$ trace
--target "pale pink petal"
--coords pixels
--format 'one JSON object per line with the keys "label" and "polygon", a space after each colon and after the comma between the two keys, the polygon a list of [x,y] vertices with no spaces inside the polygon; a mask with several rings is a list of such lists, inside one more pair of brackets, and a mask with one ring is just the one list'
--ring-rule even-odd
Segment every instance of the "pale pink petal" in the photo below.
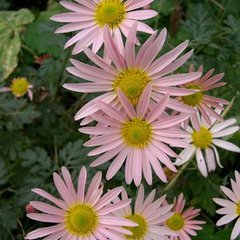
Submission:
{"label": "pale pink petal", "polygon": [[27,234],[26,239],[35,239],[43,237],[51,234],[60,231],[65,228],[65,224],[59,224],[54,226],[48,227],[46,227],[40,228],[31,232]]}
{"label": "pale pink petal", "polygon": [[213,139],[213,143],[217,146],[224,149],[235,152],[240,152],[240,148],[234,144],[223,140],[217,139]]}
{"label": "pale pink petal", "polygon": [[208,175],[207,167],[205,161],[204,157],[203,156],[202,152],[198,147],[196,153],[197,164],[200,171],[204,177],[207,177]]}
{"label": "pale pink petal", "polygon": [[236,239],[240,234],[240,218],[238,218],[237,222],[236,222],[232,231],[231,238],[231,240]]}
{"label": "pale pink petal", "polygon": [[129,11],[126,15],[126,18],[134,19],[139,20],[145,20],[153,17],[157,15],[158,13],[156,11],[152,10],[138,10],[130,12]]}

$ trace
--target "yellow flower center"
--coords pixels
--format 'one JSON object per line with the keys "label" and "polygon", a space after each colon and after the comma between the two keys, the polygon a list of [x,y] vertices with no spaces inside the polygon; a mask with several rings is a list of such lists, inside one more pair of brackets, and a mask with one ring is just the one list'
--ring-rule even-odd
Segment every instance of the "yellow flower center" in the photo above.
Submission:
{"label": "yellow flower center", "polygon": [[113,29],[119,26],[120,23],[125,19],[126,13],[126,9],[124,3],[119,0],[101,0],[97,5],[95,12],[95,20],[100,27],[104,27],[105,24],[109,26],[112,30]]}
{"label": "yellow flower center", "polygon": [[136,214],[126,217],[126,218],[133,221],[137,223],[139,225],[136,227],[125,227],[133,233],[133,235],[125,235],[125,238],[129,240],[142,240],[146,234],[148,230],[148,226],[146,221],[144,217],[140,215]]}
{"label": "yellow flower center", "polygon": [[202,149],[208,148],[212,142],[212,135],[210,131],[206,128],[205,127],[201,127],[199,132],[195,130],[192,135],[193,144],[197,147],[201,148]]}
{"label": "yellow flower center", "polygon": [[[202,100],[203,96],[203,93],[200,91],[191,95],[185,96],[182,97],[183,102],[188,105],[194,107],[199,105]],[[197,85],[191,85],[187,86],[187,89],[200,90],[200,87]]]}
{"label": "yellow flower center", "polygon": [[145,71],[138,69],[131,68],[123,71],[118,74],[114,81],[113,87],[115,90],[119,87],[124,93],[126,95],[133,105],[136,105],[143,91],[147,85],[151,80],[149,76],[147,75]]}
{"label": "yellow flower center", "polygon": [[148,145],[151,139],[152,131],[152,129],[149,123],[143,120],[137,118],[131,119],[133,120],[128,121],[123,125],[121,130],[122,136],[126,144],[131,147],[142,148]]}
{"label": "yellow flower center", "polygon": [[171,230],[176,231],[177,231],[183,228],[184,226],[184,218],[180,215],[176,213],[177,214],[175,214],[170,218],[167,220],[167,225]]}
{"label": "yellow flower center", "polygon": [[28,90],[29,84],[26,78],[17,78],[15,79],[14,79],[10,87],[12,91],[12,92],[16,97],[20,97],[24,95]]}
{"label": "yellow flower center", "polygon": [[237,205],[236,211],[239,216],[240,216],[240,201]]}
{"label": "yellow flower center", "polygon": [[92,207],[88,205],[83,205],[77,204],[73,206],[72,206],[67,212],[65,216],[65,222],[67,230],[73,235],[81,237],[81,236],[85,236],[88,235],[97,228],[99,221],[98,217],[95,211]]}

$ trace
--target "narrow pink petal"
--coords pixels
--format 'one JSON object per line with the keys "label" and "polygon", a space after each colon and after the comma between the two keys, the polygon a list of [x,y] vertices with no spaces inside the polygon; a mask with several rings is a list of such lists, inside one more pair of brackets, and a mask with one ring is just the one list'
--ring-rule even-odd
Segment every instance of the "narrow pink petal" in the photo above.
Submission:
{"label": "narrow pink petal", "polygon": [[158,73],[168,66],[171,63],[185,50],[189,43],[189,41],[186,41],[182,43],[169,52],[163,55],[159,58],[154,61],[148,70],[149,73],[150,71],[150,76],[151,76]]}
{"label": "narrow pink petal", "polygon": [[196,154],[197,164],[200,171],[204,177],[207,177],[208,175],[207,167],[205,161],[204,157],[203,156],[202,151],[199,149],[197,149]]}
{"label": "narrow pink petal", "polygon": [[[150,66],[157,55],[162,48],[166,39],[167,34],[167,30],[164,28],[160,33],[158,36],[151,45],[148,50],[144,55],[140,63],[140,66],[146,70],[148,70],[147,68]],[[151,75],[151,71],[147,71],[150,73]]]}
{"label": "narrow pink petal", "polygon": [[87,172],[85,167],[82,167],[80,171],[78,181],[77,196],[79,202],[82,203],[84,202],[85,190],[86,181],[87,177]]}
{"label": "narrow pink petal", "polygon": [[95,113],[100,110],[100,107],[96,104],[98,101],[102,101],[108,104],[109,103],[111,103],[116,97],[115,93],[109,92],[110,93],[106,93],[92,100],[86,104],[78,111],[74,117],[74,118],[76,121],[81,119],[82,118],[89,116],[94,113]]}
{"label": "narrow pink petal", "polygon": [[142,59],[143,57],[151,46],[155,39],[157,35],[157,31],[153,33],[145,42],[141,47],[138,52],[137,55],[135,63],[136,66],[139,66],[142,61]]}
{"label": "narrow pink petal", "polygon": [[126,18],[134,19],[139,20],[144,20],[149,19],[157,15],[158,13],[156,11],[152,10],[138,10],[130,12],[129,11],[126,15]]}
{"label": "narrow pink petal", "polygon": [[111,59],[114,63],[117,68],[121,70],[121,69],[125,69],[126,65],[124,61],[122,56],[121,55],[114,42],[109,29],[105,27],[104,30],[104,37],[105,45],[109,47],[106,48],[106,52],[107,54]]}
{"label": "narrow pink petal", "polygon": [[113,75],[117,75],[118,71],[117,69],[112,66],[108,64],[101,58],[93,52],[88,48],[84,48],[84,52],[88,58],[98,66],[107,72],[113,74]]}
{"label": "narrow pink petal", "polygon": [[119,202],[112,205],[109,205],[99,210],[98,213],[101,217],[101,215],[106,215],[113,212],[114,210],[114,212],[124,208],[130,205],[131,201],[131,199],[127,199],[125,200],[119,201]]}
{"label": "narrow pink petal", "polygon": [[132,164],[133,158],[132,160],[133,156],[133,151],[132,148],[128,154],[126,161],[125,168],[125,179],[127,184],[131,184],[133,178],[132,174],[133,162]]}
{"label": "narrow pink petal", "polygon": [[231,200],[237,204],[238,204],[239,200],[236,196],[233,191],[226,187],[224,186],[222,186],[220,187],[223,193]]}
{"label": "narrow pink petal", "polygon": [[112,150],[108,151],[103,154],[90,164],[91,167],[96,167],[103,164],[108,161],[112,159],[114,157],[120,152],[123,151],[124,145],[123,145],[119,146],[119,147]]}
{"label": "narrow pink petal", "polygon": [[134,160],[133,164],[134,168],[132,168],[132,173],[134,176],[134,182],[137,187],[140,185],[142,178],[142,161],[146,160],[142,158],[142,150],[140,149],[134,149],[133,152],[133,162]]}
{"label": "narrow pink petal", "polygon": [[223,140],[217,139],[213,139],[213,144],[214,144],[219,147],[230,151],[236,152],[240,152],[240,148],[234,144]]}
{"label": "narrow pink petal", "polygon": [[231,240],[232,240],[237,238],[240,234],[240,216],[234,226],[233,231],[232,229]]}
{"label": "narrow pink petal", "polygon": [[53,223],[60,223],[64,222],[64,216],[60,216],[47,214],[39,213],[30,213],[26,215],[28,216],[27,217],[31,218],[30,219],[42,222]]}
{"label": "narrow pink petal", "polygon": [[154,81],[153,84],[153,86],[164,86],[162,87],[174,86],[184,84],[192,81],[200,77],[201,76],[201,72],[198,72],[194,73],[190,73],[176,74],[160,78],[159,79]]}
{"label": "narrow pink petal", "polygon": [[91,21],[77,22],[65,24],[66,25],[62,26],[55,31],[55,33],[66,33],[76,31],[82,30],[84,29],[93,27],[95,25],[94,21],[93,21],[89,20]]}
{"label": "narrow pink petal", "polygon": [[109,191],[103,196],[101,198],[95,206],[96,210],[99,210],[105,206],[106,206],[115,198],[121,193],[122,189],[122,187],[119,187],[115,188]]}
{"label": "narrow pink petal", "polygon": [[59,224],[57,225],[56,225],[48,227],[39,228],[27,234],[26,239],[34,239],[41,238],[45,236],[49,235],[53,233],[55,233],[64,229],[65,228],[65,224]]}
{"label": "narrow pink petal", "polygon": [[103,102],[98,102],[98,104],[102,111],[110,117],[114,118],[114,119],[119,121],[123,123],[127,122],[126,121],[126,119],[118,112],[112,107]]}
{"label": "narrow pink petal", "polygon": [[92,198],[92,194],[93,195],[96,193],[94,192],[99,190],[102,178],[102,172],[97,172],[94,176],[89,185],[87,192],[85,196],[85,200],[83,200],[87,203],[89,203],[91,198]]}
{"label": "narrow pink petal", "polygon": [[75,200],[74,196],[71,195],[71,193],[60,176],[56,173],[53,174],[54,183],[60,195],[65,202],[69,205],[70,205],[75,202]]}
{"label": "narrow pink petal", "polygon": [[137,25],[139,23],[135,22],[131,28],[129,32],[128,37],[126,41],[125,48],[125,55],[126,61],[128,68],[132,68],[135,61],[135,43],[136,39]]}
{"label": "narrow pink petal", "polygon": [[71,23],[76,22],[81,22],[86,21],[93,20],[93,15],[90,15],[86,13],[87,14],[80,14],[76,12],[69,12],[67,13],[62,13],[52,16],[50,19],[57,22],[67,22]]}
{"label": "narrow pink petal", "polygon": [[59,3],[64,7],[69,10],[76,12],[78,12],[82,14],[88,14],[93,16],[94,14],[94,12],[90,10],[89,9],[82,6],[78,4],[72,2],[64,1],[60,1]]}
{"label": "narrow pink petal", "polygon": [[[181,57],[179,58],[173,62],[169,64],[169,65],[159,72],[157,73],[160,74],[163,76],[173,72],[183,65],[192,55],[193,54],[193,50],[192,50],[188,52]],[[160,68],[160,63],[159,66]]]}
{"label": "narrow pink petal", "polygon": [[144,200],[144,188],[142,184],[141,184],[138,190],[137,197],[135,202],[135,206],[134,211],[136,213],[140,212],[139,211],[142,207]]}
{"label": "narrow pink petal", "polygon": [[119,147],[123,142],[123,141],[124,140],[120,139],[116,141],[106,145],[101,146],[93,150],[88,153],[88,156],[93,156],[98,155],[105,152]]}
{"label": "narrow pink petal", "polygon": [[142,161],[143,167],[143,174],[145,178],[147,183],[150,185],[152,185],[152,171],[151,166],[145,151],[144,152],[144,157],[143,155],[144,160]]}
{"label": "narrow pink petal", "polygon": [[123,149],[113,161],[108,169],[106,176],[106,179],[109,180],[117,173],[123,164],[129,152],[129,150],[127,149]]}
{"label": "narrow pink petal", "polygon": [[77,2],[81,4],[86,7],[94,10],[96,6],[95,5],[92,1],[88,0],[74,0]]}
{"label": "narrow pink petal", "polygon": [[55,197],[43,190],[38,188],[35,188],[31,190],[33,191],[33,192],[48,200],[52,202],[61,208],[66,210],[68,206],[67,205],[65,202]]}
{"label": "narrow pink petal", "polygon": [[68,189],[71,194],[71,195],[75,202],[77,199],[77,195],[75,189],[73,185],[72,179],[70,174],[66,167],[62,167],[61,169],[62,171],[62,175]]}
{"label": "narrow pink petal", "polygon": [[[78,41],[74,48],[73,49],[73,54],[77,54],[81,52],[86,47],[90,46],[93,42],[96,37],[98,37],[99,31],[98,27],[97,27],[93,26],[95,27],[89,28],[92,30],[88,32],[87,35],[84,36],[84,38],[78,39]],[[67,47],[66,45],[65,48]]]}
{"label": "narrow pink petal", "polygon": [[133,106],[124,93],[118,88],[117,91],[117,93],[119,100],[121,103],[124,109],[130,118],[132,118],[136,117],[136,113],[134,108]]}
{"label": "narrow pink petal", "polygon": [[124,56],[124,45],[122,36],[121,32],[119,28],[115,28],[113,31],[113,37],[115,42],[118,47],[118,49],[121,55]]}
{"label": "narrow pink petal", "polygon": [[151,123],[153,122],[162,114],[166,107],[169,100],[169,95],[165,95],[161,101],[155,105],[153,109],[150,112],[146,118],[147,121]]}
{"label": "narrow pink petal", "polygon": [[[153,169],[157,175],[162,181],[166,183],[167,181],[166,175],[165,174],[160,163],[157,159],[156,156],[154,156],[151,152],[151,150],[148,151],[149,156],[149,160],[151,164]],[[149,154],[150,153],[152,154]]]}
{"label": "narrow pink petal", "polygon": [[147,5],[148,5],[154,1],[155,0],[144,0],[140,1],[128,1],[128,3],[125,3],[125,5],[127,9],[127,11],[131,11],[136,9],[141,8]]}
{"label": "narrow pink petal", "polygon": [[37,201],[32,201],[30,202],[31,206],[32,206],[38,210],[44,213],[51,214],[55,215],[64,216],[64,215],[66,212],[66,211],[55,207],[50,205],[49,204]]}
{"label": "narrow pink petal", "polygon": [[215,171],[216,167],[216,163],[213,150],[209,148],[206,148],[205,150],[206,156],[206,160],[208,171],[209,172]]}
{"label": "narrow pink petal", "polygon": [[227,224],[234,220],[234,219],[238,217],[238,215],[236,214],[229,214],[224,216],[219,220],[218,221],[216,224],[218,226],[226,225]]}
{"label": "narrow pink petal", "polygon": [[136,110],[137,112],[137,116],[143,118],[147,111],[149,107],[149,105],[151,94],[152,89],[151,84],[148,84],[144,90],[138,102]]}

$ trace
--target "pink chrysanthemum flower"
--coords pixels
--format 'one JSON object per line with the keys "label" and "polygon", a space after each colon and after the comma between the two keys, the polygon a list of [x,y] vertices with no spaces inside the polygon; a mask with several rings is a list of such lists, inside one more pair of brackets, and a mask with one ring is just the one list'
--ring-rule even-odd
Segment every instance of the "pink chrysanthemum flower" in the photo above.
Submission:
{"label": "pink chrysanthemum flower", "polygon": [[[165,42],[167,32],[165,28],[157,37],[157,32],[152,35],[142,46],[136,56],[134,41],[136,37],[137,23],[135,23],[132,28],[127,39],[123,56],[119,51],[117,46],[108,29],[104,28],[104,34],[107,54],[113,62],[113,65],[109,65],[101,58],[88,49],[83,50],[86,54],[98,67],[91,66],[75,60],[71,60],[74,66],[66,69],[72,74],[80,78],[90,81],[86,83],[72,83],[64,84],[64,87],[73,91],[85,93],[96,93],[103,92],[105,93],[91,101],[81,108],[75,117],[76,121],[100,110],[96,103],[100,100],[106,103],[111,103],[118,102],[116,94],[117,87],[121,89],[133,105],[137,104],[140,97],[147,84],[151,84],[153,91],[151,95],[152,99],[158,102],[163,98],[164,94],[168,94],[171,96],[182,96],[192,94],[193,90],[178,88],[177,86],[194,80],[200,77],[202,73],[173,74],[169,75],[186,62],[192,54],[192,50],[179,58],[177,57],[185,50],[188,45],[188,41],[186,41],[167,53],[163,55],[159,58],[155,59]],[[169,99],[168,107],[177,111],[190,112],[194,111],[192,108],[173,99]]]}
{"label": "pink chrysanthemum flower", "polygon": [[[201,120],[198,114],[197,118],[200,129],[195,128],[187,127],[186,131],[189,133],[188,137],[188,141],[191,146],[183,150],[179,155],[180,159],[177,159],[175,165],[179,166],[190,160],[195,154],[196,156],[197,164],[199,169],[203,176],[207,177],[209,172],[215,171],[216,167],[216,162],[221,168],[220,158],[216,146],[230,151],[236,152],[240,152],[240,148],[232,143],[231,143],[220,138],[225,137],[231,135],[239,130],[239,126],[232,126],[236,123],[236,119],[233,118],[219,123],[214,118],[210,117],[211,124],[210,125],[206,122],[204,117],[202,115]],[[221,111],[218,111],[219,115]]]}
{"label": "pink chrysanthemum flower", "polygon": [[232,229],[231,240],[232,240],[236,239],[240,234],[240,176],[239,172],[235,171],[235,176],[236,180],[235,182],[232,178],[231,180],[231,184],[232,190],[226,187],[222,186],[221,185],[221,189],[223,192],[230,200],[223,199],[219,198],[215,198],[212,200],[223,207],[216,211],[219,214],[224,215],[217,223],[216,225],[219,226],[225,225],[231,222],[235,219],[237,219],[237,221],[234,226],[233,231]]}
{"label": "pink chrysanthemum flower", "polygon": [[[173,214],[171,210],[173,206],[172,204],[167,204],[166,203],[164,207],[163,204],[167,196],[165,195],[154,201],[156,191],[154,188],[151,192],[145,199],[144,189],[143,185],[140,185],[136,200],[134,209],[132,211],[131,206],[127,206],[120,210],[115,213],[116,216],[131,220],[137,223],[139,225],[136,227],[128,227],[128,229],[134,234],[130,236],[125,235],[125,240],[167,240],[169,235],[177,235],[173,231],[168,229],[164,224],[166,220],[170,218]],[[124,190],[121,195],[122,195],[122,200],[127,201],[128,197]],[[119,197],[116,202],[120,201]]]}
{"label": "pink chrysanthemum flower", "polygon": [[194,219],[199,215],[200,209],[194,209],[193,207],[187,208],[189,209],[184,210],[186,201],[185,200],[183,194],[181,193],[175,201],[174,206],[172,210],[175,214],[169,218],[165,223],[166,226],[171,230],[178,234],[178,236],[170,236],[170,238],[168,239],[175,240],[191,240],[190,236],[195,236],[197,235],[196,230],[200,230],[202,229],[201,225],[206,223],[204,221],[196,220]]}
{"label": "pink chrysanthemum flower", "polygon": [[[73,54],[77,54],[83,50],[83,48],[92,45],[93,52],[97,52],[101,47],[104,42],[103,33],[104,26],[108,26],[113,36],[115,41],[120,49],[123,50],[123,43],[122,34],[127,37],[131,27],[136,20],[144,20],[152,18],[158,14],[155,10],[137,10],[154,1],[152,0],[143,0],[145,1],[133,0],[128,1],[122,0],[74,0],[78,3],[74,3],[66,1],[60,1],[61,5],[72,12],[63,13],[53,16],[51,19],[57,22],[64,22],[69,23],[64,26],[56,30],[56,33],[64,33],[78,31],[80,31],[66,43],[65,48],[66,48],[76,43],[76,44],[73,50]],[[154,33],[153,29],[144,23],[138,21],[138,30],[147,33]]]}
{"label": "pink chrysanthemum flower", "polygon": [[40,228],[27,234],[26,239],[35,239],[45,237],[44,239],[68,239],[74,240],[78,239],[91,240],[109,239],[124,240],[122,236],[123,234],[130,235],[133,233],[125,228],[128,227],[138,226],[133,222],[126,219],[114,216],[112,213],[129,205],[131,201],[130,199],[109,205],[122,191],[122,187],[115,188],[103,195],[103,187],[101,183],[101,172],[99,172],[93,177],[85,195],[85,188],[87,177],[87,173],[85,167],[82,168],[79,175],[77,191],[75,189],[72,182],[71,175],[65,167],[62,167],[62,175],[63,179],[55,172],[53,176],[55,185],[62,199],[59,199],[53,196],[41,189],[33,189],[32,191],[56,205],[54,206],[43,202],[33,201],[30,204],[42,213],[31,213],[26,215],[30,218],[42,222],[55,223],[54,226]]}
{"label": "pink chrysanthemum flower", "polygon": [[153,105],[149,112],[151,87],[149,84],[144,91],[135,109],[121,90],[118,88],[118,97],[122,106],[121,113],[115,108],[102,102],[98,103],[100,108],[106,114],[93,114],[92,118],[101,124],[94,127],[86,127],[80,128],[80,132],[90,134],[92,138],[83,145],[96,148],[88,153],[89,157],[104,153],[90,165],[95,167],[104,163],[114,158],[107,172],[107,179],[111,179],[119,170],[126,159],[125,172],[126,183],[130,184],[133,180],[138,187],[141,182],[142,176],[142,171],[148,184],[152,184],[152,168],[163,182],[168,182],[162,167],[161,163],[172,171],[177,171],[169,157],[178,157],[178,155],[170,148],[165,144],[180,147],[185,147],[189,145],[181,138],[186,137],[186,133],[174,126],[188,118],[187,114],[181,114],[177,116],[167,117],[164,111],[170,96],[166,95],[158,104]]}
{"label": "pink chrysanthemum flower", "polygon": [[[223,104],[227,105],[229,102],[223,99],[210,96],[206,94],[207,91],[223,86],[227,83],[223,82],[218,82],[224,77],[224,73],[222,73],[212,76],[214,72],[214,69],[210,69],[204,76],[197,79],[191,82],[182,85],[183,88],[188,89],[194,89],[200,91],[191,95],[179,97],[178,99],[185,104],[194,108],[198,110],[202,115],[208,124],[211,124],[210,116],[218,120],[222,121],[224,119],[214,110],[218,109],[223,110]],[[191,120],[193,125],[199,129],[198,121],[196,112],[191,114]],[[194,65],[190,65],[189,72],[194,72]],[[199,72],[203,72],[203,68],[201,65],[197,71]],[[187,127],[187,121],[186,124]]]}
{"label": "pink chrysanthemum flower", "polygon": [[27,78],[23,77],[17,77],[19,78],[14,78],[10,87],[4,87],[0,88],[0,92],[12,92],[13,95],[17,97],[21,97],[25,95],[27,93],[30,100],[32,101],[33,99],[33,95],[32,91],[33,85],[30,84],[27,80]]}

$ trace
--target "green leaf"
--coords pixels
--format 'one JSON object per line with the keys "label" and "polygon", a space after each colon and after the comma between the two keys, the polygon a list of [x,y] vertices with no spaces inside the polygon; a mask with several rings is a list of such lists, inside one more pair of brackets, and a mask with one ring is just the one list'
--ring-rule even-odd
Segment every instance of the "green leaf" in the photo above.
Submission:
{"label": "green leaf", "polygon": [[0,12],[0,50],[1,48],[0,57],[0,81],[2,81],[8,77],[13,71],[17,67],[18,59],[18,54],[21,48],[21,43],[20,34],[23,29],[23,25],[30,23],[34,20],[34,16],[28,9],[22,9],[16,12],[14,11],[4,11]]}

